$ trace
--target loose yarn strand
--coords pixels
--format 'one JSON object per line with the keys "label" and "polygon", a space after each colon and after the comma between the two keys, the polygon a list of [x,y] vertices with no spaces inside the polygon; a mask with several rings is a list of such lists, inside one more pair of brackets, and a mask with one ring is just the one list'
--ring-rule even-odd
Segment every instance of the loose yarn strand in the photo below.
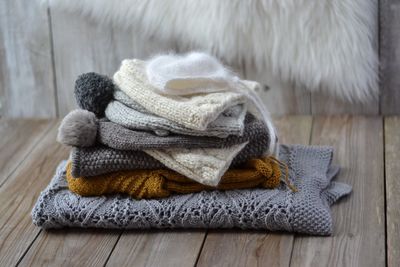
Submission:
{"label": "loose yarn strand", "polygon": [[239,86],[231,86],[232,90],[243,94],[255,105],[262,117],[262,119],[266,125],[270,134],[271,141],[270,142],[270,146],[268,152],[268,154],[273,156],[275,157],[279,157],[279,144],[277,136],[276,130],[271,121],[270,113],[269,112],[257,93],[251,90],[247,89],[247,88],[237,77],[237,84],[241,85]]}
{"label": "loose yarn strand", "polygon": [[269,157],[269,159],[277,163],[280,167],[284,169],[284,175],[282,180],[286,185],[286,186],[294,192],[298,192],[298,189],[290,182],[289,177],[289,169],[287,165],[276,158],[272,156]]}

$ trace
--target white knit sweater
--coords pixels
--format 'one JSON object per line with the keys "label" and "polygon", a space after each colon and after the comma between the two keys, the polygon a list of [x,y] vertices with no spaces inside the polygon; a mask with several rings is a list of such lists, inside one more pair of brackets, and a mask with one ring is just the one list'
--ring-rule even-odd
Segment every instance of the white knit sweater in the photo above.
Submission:
{"label": "white knit sweater", "polygon": [[120,89],[150,112],[157,115],[168,119],[192,129],[199,130],[205,130],[210,122],[214,121],[220,114],[228,108],[240,104],[245,104],[247,100],[246,96],[240,93],[229,91],[225,91],[181,96],[167,95],[162,94],[158,89],[151,85],[147,78],[145,71],[145,62],[135,59],[131,60],[124,60],[119,70],[114,75],[114,81]]}
{"label": "white knit sweater", "polygon": [[225,148],[209,148],[191,149],[173,148],[169,149],[147,150],[143,151],[162,163],[167,167],[193,180],[205,185],[214,186],[218,185],[224,173],[226,172],[235,156],[246,146],[248,142]]}

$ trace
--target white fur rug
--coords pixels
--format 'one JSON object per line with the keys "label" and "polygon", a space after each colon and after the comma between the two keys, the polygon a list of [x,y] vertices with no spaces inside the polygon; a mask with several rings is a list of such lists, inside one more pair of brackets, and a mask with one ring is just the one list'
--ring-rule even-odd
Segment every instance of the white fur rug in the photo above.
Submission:
{"label": "white fur rug", "polygon": [[371,0],[217,0],[121,0],[117,1],[103,0],[50,0],[52,8],[59,8],[88,15],[98,20],[113,23],[132,29],[143,40],[152,36],[164,41],[176,40],[184,49],[193,49],[207,51],[232,64],[242,63],[253,64],[261,71],[268,65],[274,74],[312,90],[320,89],[347,99],[356,100],[364,100],[378,94],[378,59],[376,46],[377,40],[377,0]]}

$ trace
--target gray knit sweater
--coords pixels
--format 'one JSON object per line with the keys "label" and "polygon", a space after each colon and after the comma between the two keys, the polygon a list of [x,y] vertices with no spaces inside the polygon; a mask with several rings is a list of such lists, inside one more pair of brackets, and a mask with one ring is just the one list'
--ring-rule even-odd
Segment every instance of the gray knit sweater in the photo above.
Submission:
{"label": "gray knit sweater", "polygon": [[178,195],[163,199],[145,200],[136,200],[122,195],[95,197],[82,197],[69,191],[65,177],[65,161],[60,164],[54,177],[48,187],[40,194],[39,198],[32,211],[32,216],[34,224],[43,228],[82,227],[129,229],[164,228],[223,228],[262,229],[274,231],[278,230],[316,235],[328,235],[332,233],[333,226],[330,206],[341,197],[350,193],[351,187],[345,184],[331,181],[339,169],[331,167],[332,149],[327,147],[281,146],[280,159],[287,163],[290,171],[290,179],[299,190],[295,194],[284,185],[274,190],[258,189],[223,191],[205,191],[198,193],[183,195]]}
{"label": "gray knit sweater", "polygon": [[[72,173],[73,177],[91,176],[112,172],[124,170],[145,169],[150,169],[165,168],[164,165],[143,151],[125,150],[120,150],[101,145],[96,145],[91,147],[74,147],[71,152],[72,168]],[[231,166],[237,166],[253,158],[257,158],[263,156],[268,147],[268,144],[265,138],[253,138],[233,160]]]}

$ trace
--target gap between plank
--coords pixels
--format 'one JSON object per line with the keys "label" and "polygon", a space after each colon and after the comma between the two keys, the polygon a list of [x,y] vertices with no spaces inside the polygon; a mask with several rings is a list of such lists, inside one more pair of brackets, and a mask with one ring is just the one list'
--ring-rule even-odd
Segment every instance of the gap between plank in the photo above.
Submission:
{"label": "gap between plank", "polygon": [[388,240],[387,233],[388,235],[387,224],[387,193],[386,172],[386,126],[386,122],[383,116],[382,118],[382,124],[383,132],[382,136],[383,148],[383,161],[384,169],[383,167],[384,187],[384,220],[385,244],[385,266],[388,266],[388,255],[389,257],[388,248]]}
{"label": "gap between plank", "polygon": [[17,262],[15,266],[17,267],[21,263],[23,259],[26,255],[30,249],[36,241],[41,233],[42,233],[43,230],[41,228],[39,231],[32,241],[23,253]]}
{"label": "gap between plank", "polygon": [[103,265],[105,267],[107,264],[110,258],[118,243],[122,235],[125,231],[126,230],[122,230],[119,234],[119,235],[109,254],[105,261]]}
{"label": "gap between plank", "polygon": [[50,131],[53,127],[55,124],[55,120],[49,120],[49,124],[47,129],[43,132],[41,136],[39,136],[39,140],[36,141],[32,147],[20,161],[15,167],[0,184],[0,188],[4,185],[6,181],[10,178],[21,165],[28,157],[32,152]]}
{"label": "gap between plank", "polygon": [[50,50],[51,62],[53,74],[52,80],[53,84],[54,98],[55,111],[56,117],[59,117],[60,112],[59,111],[58,98],[57,81],[55,64],[54,45],[53,34],[52,23],[52,19],[49,0],[47,0],[47,8],[48,26],[49,34]]}
{"label": "gap between plank", "polygon": [[205,242],[206,239],[208,234],[208,229],[207,229],[204,235],[201,246],[200,247],[196,260],[194,266],[197,266],[198,264],[198,262],[200,258],[201,253],[203,249]]}
{"label": "gap between plank", "polygon": [[[293,233],[293,239],[291,245],[291,250],[289,262],[289,266],[292,266],[292,260],[293,256],[294,248],[295,241],[299,234]],[[312,144],[311,143],[312,138],[312,134],[314,129],[315,124],[314,123],[315,120],[313,114],[311,117],[311,126],[310,133],[308,141],[308,145]]]}
{"label": "gap between plank", "polygon": [[[52,129],[52,128],[56,126],[55,120],[53,120],[48,124],[50,124],[49,128],[45,131],[42,137],[37,141],[33,147],[27,154],[24,158],[18,165],[5,180],[0,187],[4,184],[4,182],[8,180],[8,179],[19,167],[27,158],[29,154],[31,154],[34,149],[44,140],[45,140],[45,137],[49,134]],[[32,241],[25,250],[20,257],[17,262],[15,266],[19,266],[19,265],[30,249],[36,241],[43,230],[41,229],[40,229],[37,234]]]}

